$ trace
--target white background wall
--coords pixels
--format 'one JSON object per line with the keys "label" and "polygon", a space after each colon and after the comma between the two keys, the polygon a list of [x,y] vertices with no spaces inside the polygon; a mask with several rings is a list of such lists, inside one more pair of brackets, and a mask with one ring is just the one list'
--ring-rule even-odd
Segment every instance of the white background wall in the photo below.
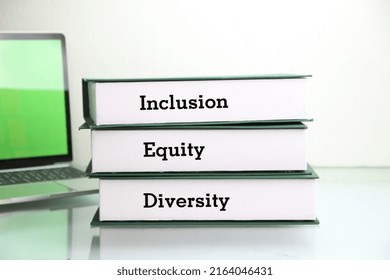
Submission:
{"label": "white background wall", "polygon": [[90,155],[89,132],[77,130],[82,121],[81,77],[113,78],[264,74],[269,73],[288,73],[313,74],[309,107],[315,121],[309,125],[309,157],[312,164],[318,166],[390,166],[390,0],[330,0],[326,1],[284,0],[265,1],[229,0],[166,0],[162,1],[142,0],[0,0],[0,31],[32,31],[63,32],[67,37],[72,119],[75,160],[76,165],[84,166],[88,163]]}

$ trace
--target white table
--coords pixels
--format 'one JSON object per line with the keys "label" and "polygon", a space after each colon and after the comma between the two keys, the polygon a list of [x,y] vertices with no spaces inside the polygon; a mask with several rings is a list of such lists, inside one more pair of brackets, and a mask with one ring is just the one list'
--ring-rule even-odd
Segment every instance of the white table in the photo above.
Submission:
{"label": "white table", "polygon": [[100,232],[98,228],[90,228],[90,222],[98,206],[98,194],[89,195],[40,203],[22,205],[2,206],[0,210],[0,259],[153,259],[274,259],[278,260],[291,259],[335,259],[339,260],[348,259],[358,260],[379,259],[390,260],[390,169],[382,168],[315,168],[321,178],[318,182],[318,215],[320,226],[292,226],[245,228],[232,227],[222,228],[149,228],[119,229],[109,232]]}

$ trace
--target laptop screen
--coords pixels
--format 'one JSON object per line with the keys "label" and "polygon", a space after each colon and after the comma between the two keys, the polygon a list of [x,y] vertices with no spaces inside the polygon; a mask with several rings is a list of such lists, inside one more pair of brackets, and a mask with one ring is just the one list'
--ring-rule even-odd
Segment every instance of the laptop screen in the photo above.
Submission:
{"label": "laptop screen", "polygon": [[8,34],[0,34],[0,169],[50,164],[50,163],[71,160],[71,143],[68,92],[64,35],[59,34]]}

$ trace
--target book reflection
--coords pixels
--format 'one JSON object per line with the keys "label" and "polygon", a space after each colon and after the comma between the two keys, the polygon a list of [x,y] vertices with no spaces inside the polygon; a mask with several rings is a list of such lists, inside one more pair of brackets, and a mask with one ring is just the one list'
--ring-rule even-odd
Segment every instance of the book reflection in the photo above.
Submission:
{"label": "book reflection", "polygon": [[315,255],[315,238],[317,226],[268,226],[243,228],[232,227],[212,228],[116,228],[104,227],[100,228],[100,236],[96,239],[94,250],[95,254],[94,258],[107,259],[136,259],[140,260],[155,259],[277,259],[313,259]]}

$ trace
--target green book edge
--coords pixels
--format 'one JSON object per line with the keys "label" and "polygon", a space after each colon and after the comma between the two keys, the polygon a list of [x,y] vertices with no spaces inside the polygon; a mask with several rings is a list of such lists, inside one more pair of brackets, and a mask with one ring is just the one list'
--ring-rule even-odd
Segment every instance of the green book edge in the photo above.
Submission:
{"label": "green book edge", "polygon": [[261,122],[213,122],[203,123],[199,122],[189,123],[182,123],[148,124],[137,124],[115,125],[95,125],[92,120],[86,122],[78,128],[80,129],[105,130],[137,130],[160,129],[172,130],[189,129],[194,129],[192,130],[201,129],[208,129],[212,130],[219,129],[240,129],[244,130],[253,129],[307,129],[306,125],[299,121],[293,122],[267,122],[269,123]]}
{"label": "green book edge", "polygon": [[225,220],[204,220],[200,221],[194,220],[176,220],[142,221],[99,221],[99,207],[90,222],[91,227],[108,228],[192,228],[197,227],[214,228],[235,227],[239,228],[248,227],[265,227],[286,226],[309,225],[319,225],[319,219],[311,220]]}
{"label": "green book edge", "polygon": [[216,76],[207,76],[173,77],[146,78],[108,78],[104,79],[94,78],[83,78],[82,81],[86,83],[104,83],[127,82],[161,82],[168,81],[166,82],[177,81],[199,81],[222,80],[248,80],[259,79],[263,80],[268,79],[302,79],[312,77],[312,75],[304,74],[286,74],[280,73],[278,74],[270,74],[248,75],[238,75],[232,76],[234,75]]}
{"label": "green book edge", "polygon": [[319,177],[309,163],[306,170],[298,171],[210,171],[188,172],[98,172],[92,173],[92,162],[90,162],[85,172],[89,178],[110,179],[144,179],[152,180],[155,179],[319,179]]}

